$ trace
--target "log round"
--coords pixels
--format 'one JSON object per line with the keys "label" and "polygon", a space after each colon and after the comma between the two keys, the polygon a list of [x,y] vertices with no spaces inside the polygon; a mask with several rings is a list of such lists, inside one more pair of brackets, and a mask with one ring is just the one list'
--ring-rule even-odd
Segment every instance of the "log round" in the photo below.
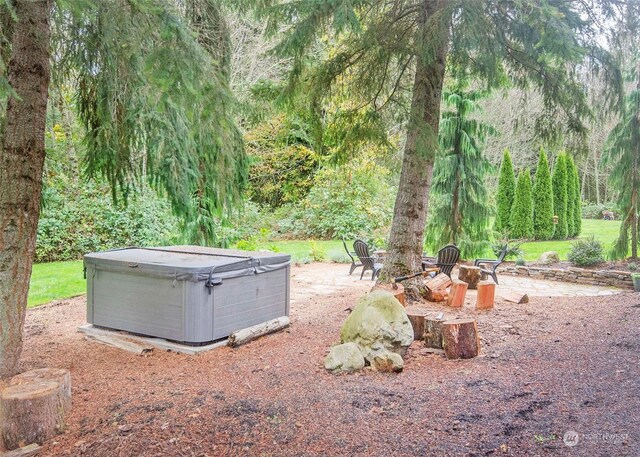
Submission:
{"label": "log round", "polygon": [[404,306],[406,307],[405,290],[403,285],[398,283],[391,284],[387,283],[382,283],[374,286],[371,290],[384,290],[389,292],[393,294],[396,299]]}
{"label": "log round", "polygon": [[442,323],[442,337],[445,354],[449,359],[466,359],[476,357],[479,352],[479,342],[477,330],[477,324],[475,320],[470,318],[449,320]]}
{"label": "log round", "polygon": [[57,382],[60,387],[60,395],[64,402],[63,406],[65,414],[69,412],[71,408],[71,378],[69,370],[56,368],[43,368],[28,371],[15,376],[9,381],[9,385],[12,386],[21,385],[31,383],[36,383],[40,381],[50,381]]}
{"label": "log round", "polygon": [[481,280],[481,268],[474,266],[460,265],[459,268],[458,279],[467,283],[469,289],[475,290],[479,281]]}
{"label": "log round", "polygon": [[425,319],[425,329],[424,336],[425,346],[436,349],[443,349],[442,330],[442,325],[444,321],[443,319],[438,319],[429,317]]}
{"label": "log round", "polygon": [[463,306],[465,299],[468,286],[466,282],[459,280],[453,280],[447,301],[447,305],[451,307],[458,308]]}
{"label": "log round", "polygon": [[496,284],[491,280],[483,280],[478,283],[477,288],[477,297],[476,310],[488,310],[494,307],[495,298],[495,294]]}
{"label": "log round", "polygon": [[430,311],[425,308],[415,306],[406,308],[407,315],[412,325],[414,333],[414,340],[421,340],[424,338],[425,328],[425,317],[431,313]]}
{"label": "log round", "polygon": [[65,406],[68,400],[63,398],[60,383],[53,381],[35,381],[33,382],[9,386],[2,390],[0,397],[0,428],[5,447],[10,450],[15,449],[27,443],[41,443],[53,436],[64,428]]}

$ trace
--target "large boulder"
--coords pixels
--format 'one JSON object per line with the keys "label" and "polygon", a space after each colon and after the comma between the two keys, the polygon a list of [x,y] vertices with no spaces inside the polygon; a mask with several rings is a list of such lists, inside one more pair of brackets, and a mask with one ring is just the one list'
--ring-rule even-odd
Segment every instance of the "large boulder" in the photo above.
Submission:
{"label": "large boulder", "polygon": [[325,359],[325,368],[335,373],[340,372],[352,372],[364,368],[365,364],[364,358],[357,344],[350,342],[343,344],[333,346]]}
{"label": "large boulder", "polygon": [[404,308],[396,298],[389,292],[382,290],[375,290],[360,298],[352,312],[346,320],[341,330],[341,343],[352,342],[356,343],[367,361],[371,364],[375,355],[390,351],[403,356],[414,338],[413,328]]}
{"label": "large boulder", "polygon": [[560,262],[559,256],[557,252],[555,251],[549,251],[541,254],[539,261],[540,262],[544,264],[551,264]]}

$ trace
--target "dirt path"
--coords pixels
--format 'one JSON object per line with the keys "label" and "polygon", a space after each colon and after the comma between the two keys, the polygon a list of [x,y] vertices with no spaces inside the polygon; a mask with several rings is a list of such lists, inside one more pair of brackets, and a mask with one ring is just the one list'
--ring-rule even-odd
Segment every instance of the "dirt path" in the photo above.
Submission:
{"label": "dirt path", "polygon": [[[158,351],[145,358],[85,340],[75,329],[84,323],[84,297],[28,311],[23,368],[66,367],[72,371],[74,405],[65,433],[48,442],[42,455],[109,456],[328,455],[382,455],[461,456],[507,455],[640,456],[640,296],[629,292],[613,296],[534,298],[526,305],[498,303],[494,311],[477,315],[482,339],[482,356],[468,361],[452,361],[426,353],[418,341],[409,349],[404,373],[389,375],[367,371],[354,375],[333,376],[321,366],[328,347],[335,342],[347,309],[372,283],[347,276],[345,265],[315,264],[292,268],[291,330],[270,336],[235,350],[222,348],[195,357]],[[568,448],[562,439],[566,431],[578,432],[578,445]],[[468,304],[460,314],[477,316]]]}

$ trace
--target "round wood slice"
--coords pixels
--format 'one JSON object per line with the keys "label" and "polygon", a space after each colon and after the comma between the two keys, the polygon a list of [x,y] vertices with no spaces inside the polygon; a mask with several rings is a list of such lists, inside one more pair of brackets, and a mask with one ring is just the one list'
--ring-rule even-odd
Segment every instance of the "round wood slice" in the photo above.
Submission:
{"label": "round wood slice", "polygon": [[42,444],[46,440],[52,437],[64,428],[65,400],[62,396],[60,383],[53,381],[33,381],[35,382],[8,386],[0,394],[0,429],[5,447],[9,449],[15,449],[25,444],[34,443]]}
{"label": "round wood slice", "polygon": [[425,330],[425,317],[431,313],[428,309],[416,306],[411,306],[406,309],[407,315],[412,325],[414,333],[414,340],[422,340],[424,336]]}

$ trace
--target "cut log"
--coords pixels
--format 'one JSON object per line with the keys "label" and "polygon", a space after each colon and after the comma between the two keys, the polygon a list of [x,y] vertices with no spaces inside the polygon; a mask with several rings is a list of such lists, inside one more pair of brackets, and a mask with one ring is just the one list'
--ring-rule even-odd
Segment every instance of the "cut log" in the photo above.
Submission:
{"label": "cut log", "polygon": [[459,268],[458,279],[467,283],[469,289],[476,290],[477,286],[481,279],[481,268],[474,266],[460,265]]}
{"label": "cut log", "polygon": [[15,449],[26,443],[36,443],[40,444],[64,429],[65,405],[71,401],[63,396],[60,384],[54,381],[34,381],[34,382],[10,386],[3,389],[0,395],[0,428],[5,447],[10,450]]}
{"label": "cut log", "polygon": [[424,337],[425,345],[430,348],[439,349],[443,349],[442,332],[442,325],[444,321],[444,318],[434,317],[427,317],[424,324],[425,326]]}
{"label": "cut log", "polygon": [[227,345],[230,347],[236,347],[249,342],[260,337],[283,329],[289,326],[290,322],[289,317],[283,315],[282,317],[265,322],[257,325],[233,332],[229,335]]}
{"label": "cut log", "polygon": [[496,285],[492,280],[486,280],[484,281],[479,281],[477,289],[478,290],[477,297],[476,310],[486,310],[494,308],[495,295],[495,291]]}
{"label": "cut log", "polygon": [[445,274],[441,273],[430,279],[425,280],[425,286],[429,289],[433,291],[446,289],[450,286],[452,282],[450,277]]}
{"label": "cut log", "polygon": [[447,301],[447,305],[453,307],[458,308],[463,306],[468,286],[466,282],[459,280],[453,280]]}
{"label": "cut log", "polygon": [[31,457],[37,455],[41,451],[41,447],[37,444],[34,443],[2,454],[0,454],[0,457]]}
{"label": "cut log", "polygon": [[413,306],[406,309],[406,313],[412,325],[414,333],[414,340],[422,340],[424,336],[425,330],[425,317],[432,313],[425,308]]}
{"label": "cut log", "polygon": [[60,387],[60,396],[64,402],[63,406],[65,415],[71,410],[71,376],[69,370],[54,368],[41,368],[22,373],[13,377],[9,382],[10,386],[22,385],[32,383],[36,383],[40,381],[50,381],[57,382]]}
{"label": "cut log", "polygon": [[502,298],[506,301],[514,303],[519,304],[529,303],[529,298],[527,294],[514,291],[510,291],[512,292],[506,292],[501,294]]}
{"label": "cut log", "polygon": [[[121,334],[115,333],[110,335],[100,329],[90,328],[84,331],[86,337],[104,344],[139,355],[150,354],[153,350],[152,346],[144,346],[131,341]],[[95,333],[94,330],[98,330]]]}
{"label": "cut log", "polygon": [[476,357],[479,352],[479,343],[476,320],[469,318],[459,319],[449,320],[442,323],[442,338],[444,351],[447,358],[452,359],[466,359]]}
{"label": "cut log", "polygon": [[398,301],[404,306],[406,306],[405,297],[405,290],[403,285],[398,283],[392,284],[384,283],[386,284],[378,284],[371,289],[373,290],[384,290],[389,292],[393,294]]}

